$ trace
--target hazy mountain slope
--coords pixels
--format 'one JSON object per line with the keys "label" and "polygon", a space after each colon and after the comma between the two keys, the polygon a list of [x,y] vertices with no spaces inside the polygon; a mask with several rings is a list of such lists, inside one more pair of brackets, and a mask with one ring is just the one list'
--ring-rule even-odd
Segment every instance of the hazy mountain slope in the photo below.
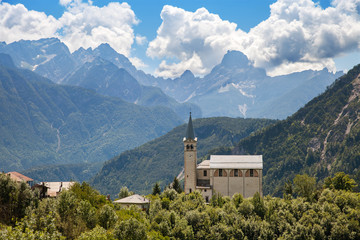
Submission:
{"label": "hazy mountain slope", "polygon": [[8,54],[11,56],[16,66],[30,70],[50,79],[55,82],[57,82],[64,78],[70,71],[74,70],[77,64],[72,57],[68,47],[57,38],[48,38],[34,41],[26,40],[22,40],[8,44],[8,45],[4,43],[0,44],[0,52]]}
{"label": "hazy mountain slope", "polygon": [[160,88],[149,86],[143,86],[130,74],[124,68],[119,68],[111,62],[99,57],[92,59],[86,59],[89,61],[84,63],[81,67],[69,74],[61,83],[64,84],[79,86],[94,90],[102,95],[118,97],[128,102],[135,103],[139,105],[150,106],[164,106],[173,109],[177,115],[185,120],[190,109],[194,112],[196,117],[201,117],[201,109],[194,104],[186,103],[180,104],[174,99],[163,93],[163,92]]}
{"label": "hazy mountain slope", "polygon": [[[359,100],[360,94],[360,65],[357,65],[345,75],[337,80],[327,91],[315,98],[290,117],[251,136],[243,140],[232,150],[232,154],[262,154],[264,161],[264,172],[263,185],[265,194],[273,193],[280,196],[286,179],[292,179],[296,174],[305,173],[315,176],[320,180],[339,171],[343,171],[360,180],[360,121],[360,104]],[[214,151],[218,153],[224,152],[224,150]]]}
{"label": "hazy mountain slope", "polygon": [[21,172],[23,174],[39,182],[44,181],[53,181],[57,182],[64,181],[70,181],[70,180],[79,182],[88,181],[102,168],[103,162],[97,162],[95,163],[86,163],[68,164],[56,165],[40,166],[28,169]]}
{"label": "hazy mountain slope", "polygon": [[[91,182],[95,187],[103,193],[117,194],[122,186],[126,186],[131,190],[140,193],[148,193],[156,182],[160,182],[162,186],[170,183],[174,177],[178,175],[183,166],[183,138],[185,135],[186,123],[174,129],[165,135],[160,137],[132,150],[127,151],[105,163],[102,169]],[[197,119],[193,121],[196,136],[198,137],[198,158],[203,157],[209,150],[219,146],[230,146],[257,130],[267,125],[276,122],[272,120],[258,119],[207,118],[209,119]]]}
{"label": "hazy mountain slope", "polygon": [[128,103],[116,98],[104,97],[92,91],[77,87],[57,85],[29,71],[0,66],[0,136],[0,168],[5,171],[12,170],[19,170],[41,165],[88,162],[98,162],[103,161],[127,149],[132,148],[159,136],[165,133],[182,122],[173,111],[167,108],[156,107],[152,108],[144,107]]}
{"label": "hazy mountain slope", "polygon": [[[181,116],[185,115],[182,109],[187,108],[187,113],[191,107],[194,113],[206,117],[219,116],[265,118],[284,119],[292,114],[310,100],[323,92],[337,78],[343,73],[330,73],[325,69],[321,71],[314,71],[310,70],[276,77],[267,76],[265,69],[254,67],[245,55],[238,51],[229,51],[218,65],[214,67],[210,73],[203,77],[195,77],[190,71],[186,71],[179,78],[167,79],[152,76],[136,69],[127,57],[118,53],[107,44],[102,44],[94,49],[86,49],[81,48],[71,54],[67,47],[56,38],[31,41],[20,41],[9,44],[0,43],[0,52],[8,53],[14,57],[15,66],[24,67],[36,72],[58,83],[66,82],[69,78],[83,76],[92,80],[86,83],[81,79],[82,84],[71,79],[72,84],[82,86],[87,85],[104,94],[112,96],[116,93],[126,100],[131,102],[144,103],[142,95],[151,96],[154,101],[148,101],[147,103],[155,102],[173,109]],[[123,70],[117,74],[96,68],[100,71],[90,70],[91,62],[97,62],[97,58],[111,63]],[[185,106],[171,103],[172,98],[181,103],[194,104],[198,106]],[[171,96],[165,103],[164,95]],[[151,88],[149,87],[159,87],[163,92]],[[142,87],[149,86],[140,91],[138,84]],[[89,69],[89,73],[83,72]],[[106,80],[112,80],[105,84]],[[136,85],[132,79],[136,80]]]}
{"label": "hazy mountain slope", "polygon": [[253,67],[252,64],[245,55],[237,51],[229,51],[224,57],[221,63],[214,67],[210,73],[202,78],[197,78],[189,71],[184,72],[182,76],[173,80],[167,79],[162,81],[158,80],[158,86],[162,88],[164,92],[181,102],[184,101],[194,103],[202,109],[203,116],[207,117],[212,116],[218,116],[272,118],[283,119],[297,111],[301,107],[310,100],[325,91],[326,87],[330,85],[335,79],[342,75],[342,73],[330,73],[325,69],[321,71],[314,71],[310,70],[281,76],[273,77],[268,76],[264,69]]}

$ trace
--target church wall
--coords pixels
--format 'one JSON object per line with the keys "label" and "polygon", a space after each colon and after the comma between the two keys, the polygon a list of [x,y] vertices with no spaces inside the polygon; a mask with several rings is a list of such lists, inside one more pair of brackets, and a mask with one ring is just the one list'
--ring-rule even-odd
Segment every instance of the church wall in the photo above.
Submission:
{"label": "church wall", "polygon": [[262,196],[262,186],[261,182],[262,176],[262,171],[260,170],[256,170],[257,173],[256,176],[252,177],[248,176],[246,176],[246,174],[244,179],[245,185],[244,198],[252,197],[256,192],[259,192]]}
{"label": "church wall", "polygon": [[213,171],[213,187],[214,193],[219,193],[224,196],[228,196],[229,188],[229,170],[223,169],[223,176],[219,176],[218,171],[218,170]]}
{"label": "church wall", "polygon": [[230,177],[229,180],[229,196],[231,197],[236,193],[241,193],[243,196],[243,177]]}
{"label": "church wall", "polygon": [[213,192],[212,194],[212,189],[196,189],[200,191],[205,201],[205,202],[209,203],[211,199]]}
{"label": "church wall", "polygon": [[[210,179],[210,169],[199,169],[195,171],[197,171],[197,175],[196,173],[198,179],[206,180]],[[204,176],[204,170],[208,171],[207,172],[207,176]]]}

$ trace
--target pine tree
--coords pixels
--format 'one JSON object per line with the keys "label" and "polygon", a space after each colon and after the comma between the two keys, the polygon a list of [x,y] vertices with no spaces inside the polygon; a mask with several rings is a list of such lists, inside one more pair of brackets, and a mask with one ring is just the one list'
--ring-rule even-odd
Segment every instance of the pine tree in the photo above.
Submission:
{"label": "pine tree", "polygon": [[173,184],[172,183],[172,188],[178,193],[182,193],[183,191],[183,190],[178,179],[176,178],[178,177],[174,177]]}
{"label": "pine tree", "polygon": [[161,190],[160,186],[158,182],[156,182],[155,186],[154,184],[152,195],[156,196],[154,195],[160,195],[161,194]]}

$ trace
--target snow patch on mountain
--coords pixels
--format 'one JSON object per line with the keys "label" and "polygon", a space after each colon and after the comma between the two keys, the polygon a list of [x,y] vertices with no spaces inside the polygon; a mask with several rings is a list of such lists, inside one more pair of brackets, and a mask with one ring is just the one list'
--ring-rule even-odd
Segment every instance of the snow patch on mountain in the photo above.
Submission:
{"label": "snow patch on mountain", "polygon": [[246,117],[247,108],[247,104],[242,104],[244,105],[238,105],[238,108],[241,114],[245,117]]}
{"label": "snow patch on mountain", "polygon": [[253,84],[249,85],[243,84],[237,83],[239,84],[231,83],[221,87],[220,88],[218,91],[218,93],[222,93],[229,92],[231,88],[238,90],[243,96],[250,98],[255,98],[255,95],[249,94],[243,90],[246,89],[250,89],[255,88],[255,85]]}

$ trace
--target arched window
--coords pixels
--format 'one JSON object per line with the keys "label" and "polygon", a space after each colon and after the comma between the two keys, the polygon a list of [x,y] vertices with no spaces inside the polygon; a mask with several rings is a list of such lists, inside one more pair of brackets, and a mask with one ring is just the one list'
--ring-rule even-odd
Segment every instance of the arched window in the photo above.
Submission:
{"label": "arched window", "polygon": [[186,149],[189,149],[191,147],[188,145],[186,145]]}
{"label": "arched window", "polygon": [[245,176],[246,177],[258,177],[259,175],[258,176],[258,171],[254,169],[250,169],[246,171]]}
{"label": "arched window", "polygon": [[226,170],[222,169],[219,169],[214,172],[214,177],[227,177],[227,174]]}
{"label": "arched window", "polygon": [[242,177],[242,171],[238,169],[234,169],[230,171],[230,177]]}

